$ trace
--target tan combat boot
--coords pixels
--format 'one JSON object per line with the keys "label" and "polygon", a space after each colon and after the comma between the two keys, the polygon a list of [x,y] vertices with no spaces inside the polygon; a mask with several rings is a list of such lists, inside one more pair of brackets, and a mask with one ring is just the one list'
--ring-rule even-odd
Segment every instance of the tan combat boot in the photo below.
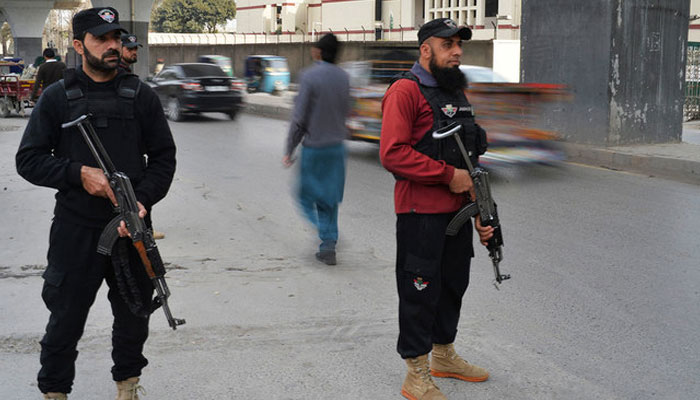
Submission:
{"label": "tan combat boot", "polygon": [[435,384],[430,375],[429,368],[428,354],[414,358],[405,359],[408,369],[408,373],[406,377],[401,390],[401,394],[408,399],[413,400],[447,400],[447,398],[443,395]]}
{"label": "tan combat boot", "polygon": [[117,395],[116,400],[139,400],[138,393],[136,392],[140,391],[145,394],[143,387],[138,384],[140,378],[136,377],[132,377],[125,380],[116,382],[117,387],[118,391]]}
{"label": "tan combat boot", "polygon": [[483,368],[470,364],[464,360],[455,352],[453,343],[444,345],[434,344],[433,347],[431,363],[431,374],[436,377],[449,378],[454,378],[471,382],[481,382],[488,379],[489,373]]}
{"label": "tan combat boot", "polygon": [[44,394],[44,400],[67,400],[67,395],[63,393],[51,392],[49,392]]}

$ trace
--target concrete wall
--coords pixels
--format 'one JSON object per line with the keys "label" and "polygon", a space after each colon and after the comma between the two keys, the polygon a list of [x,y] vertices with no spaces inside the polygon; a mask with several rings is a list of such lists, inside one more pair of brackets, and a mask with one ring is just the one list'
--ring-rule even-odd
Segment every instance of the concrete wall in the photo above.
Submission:
{"label": "concrete wall", "polygon": [[19,57],[23,59],[26,65],[32,64],[37,56],[41,56],[43,51],[42,44],[42,37],[34,37],[28,38],[16,37],[14,40],[15,51],[14,52],[14,57]]}
{"label": "concrete wall", "polygon": [[552,110],[548,115],[548,125],[562,133],[566,139],[577,143],[612,145],[642,143],[679,142],[682,128],[683,80],[688,23],[689,0],[593,0],[585,2],[563,2],[559,0],[523,0],[521,43],[521,82],[563,83],[569,86],[575,99]]}
{"label": "concrete wall", "polygon": [[[150,45],[149,71],[153,72],[158,58],[163,58],[167,65],[182,62],[196,62],[198,55],[215,54],[231,57],[234,66],[235,75],[240,76],[244,73],[244,61],[247,56],[257,54],[279,55],[287,57],[292,78],[295,82],[298,72],[305,67],[311,64],[310,51],[310,43],[249,44],[225,45]],[[388,52],[399,49],[417,53],[417,43],[399,43],[349,42],[343,44],[343,49],[338,62],[375,59]],[[493,58],[493,46],[491,41],[470,41],[463,44],[464,53],[462,59],[463,64],[481,65],[491,67]]]}

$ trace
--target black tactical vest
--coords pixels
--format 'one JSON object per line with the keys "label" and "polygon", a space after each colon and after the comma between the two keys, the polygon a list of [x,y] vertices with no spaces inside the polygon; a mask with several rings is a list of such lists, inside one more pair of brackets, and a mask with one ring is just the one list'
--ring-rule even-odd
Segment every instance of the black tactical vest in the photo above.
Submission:
{"label": "black tactical vest", "polygon": [[64,73],[63,83],[69,106],[69,121],[74,120],[84,114],[92,114],[91,121],[96,128],[106,128],[109,124],[109,119],[134,120],[134,101],[140,89],[140,81],[136,75],[128,74],[122,77],[118,84],[116,98],[112,93],[98,92],[91,92],[85,95],[86,89],[82,87],[76,75],[76,69],[66,69]]}
{"label": "black tactical vest", "polygon": [[[89,90],[85,83],[78,79],[75,69],[66,69],[64,73],[64,78],[62,82],[68,101],[68,121],[72,121],[85,114],[90,114],[92,124],[118,170],[124,172],[132,179],[132,183],[138,183],[143,176],[146,167],[145,148],[141,127],[135,112],[135,100],[139,92],[141,83],[137,76],[132,74],[119,75],[116,85],[116,97],[114,91],[108,90]],[[86,153],[87,147],[83,144],[80,135],[73,135],[71,143],[77,141],[82,143],[76,147],[71,144],[73,153],[70,158],[93,165],[92,154]]]}
{"label": "black tactical vest", "polygon": [[422,94],[433,110],[434,121],[432,126],[413,147],[417,151],[436,160],[443,160],[448,164],[461,169],[467,169],[467,165],[462,156],[455,139],[451,137],[438,140],[432,137],[433,132],[454,122],[459,122],[463,128],[459,134],[464,145],[469,154],[471,163],[475,166],[478,161],[478,156],[484,154],[487,148],[486,132],[475,122],[473,109],[462,91],[450,93],[445,91],[438,87],[433,87],[422,85],[417,77],[412,72],[403,72],[392,79],[391,84],[400,79],[409,79],[417,83]]}

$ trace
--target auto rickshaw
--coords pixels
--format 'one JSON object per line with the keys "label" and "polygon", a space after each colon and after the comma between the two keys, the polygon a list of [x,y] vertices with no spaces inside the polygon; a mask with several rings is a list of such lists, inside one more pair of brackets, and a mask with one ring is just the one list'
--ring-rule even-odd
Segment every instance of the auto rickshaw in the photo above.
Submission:
{"label": "auto rickshaw", "polygon": [[247,58],[245,64],[245,77],[247,84],[248,92],[255,92],[278,93],[288,89],[290,81],[290,75],[286,57],[279,56],[259,55],[254,55]]}
{"label": "auto rickshaw", "polygon": [[[24,116],[24,109],[35,106],[31,99],[32,91],[35,81],[34,76],[37,70],[32,66],[25,66],[22,58],[4,58],[0,63],[0,117],[7,118],[14,109],[19,115]],[[42,93],[40,88],[38,94]]]}

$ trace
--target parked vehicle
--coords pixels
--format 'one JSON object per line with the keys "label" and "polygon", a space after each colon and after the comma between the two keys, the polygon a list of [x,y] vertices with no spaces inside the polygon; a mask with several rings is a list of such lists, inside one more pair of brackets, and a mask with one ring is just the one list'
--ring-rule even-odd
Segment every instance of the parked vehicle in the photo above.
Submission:
{"label": "parked vehicle", "polygon": [[201,63],[181,63],[167,66],[156,76],[146,81],[158,95],[164,107],[167,117],[174,121],[181,121],[186,113],[214,112],[223,112],[233,120],[243,106],[245,91],[245,83],[235,78],[230,77],[217,65]]}
{"label": "parked vehicle", "polygon": [[[15,61],[4,60],[0,62],[0,117],[4,118],[9,116],[13,110],[20,115],[24,115],[24,110],[34,106],[33,102],[31,101],[32,89],[35,82],[33,74],[35,69],[24,68],[24,65],[21,59],[11,59]],[[37,93],[40,94],[41,90]]]}
{"label": "parked vehicle", "polygon": [[247,58],[245,64],[246,69],[245,73],[245,77],[247,84],[248,92],[255,92],[278,93],[288,89],[290,81],[290,75],[286,57],[279,56],[259,55],[254,55]]}
{"label": "parked vehicle", "polygon": [[2,63],[1,66],[7,67],[8,70],[5,72],[8,74],[14,74],[21,75],[25,67],[24,59],[16,57],[3,57],[0,61]]}
{"label": "parked vehicle", "polygon": [[200,63],[205,63],[218,65],[229,77],[234,77],[234,71],[232,65],[231,59],[229,57],[218,55],[200,55],[197,61]]}

